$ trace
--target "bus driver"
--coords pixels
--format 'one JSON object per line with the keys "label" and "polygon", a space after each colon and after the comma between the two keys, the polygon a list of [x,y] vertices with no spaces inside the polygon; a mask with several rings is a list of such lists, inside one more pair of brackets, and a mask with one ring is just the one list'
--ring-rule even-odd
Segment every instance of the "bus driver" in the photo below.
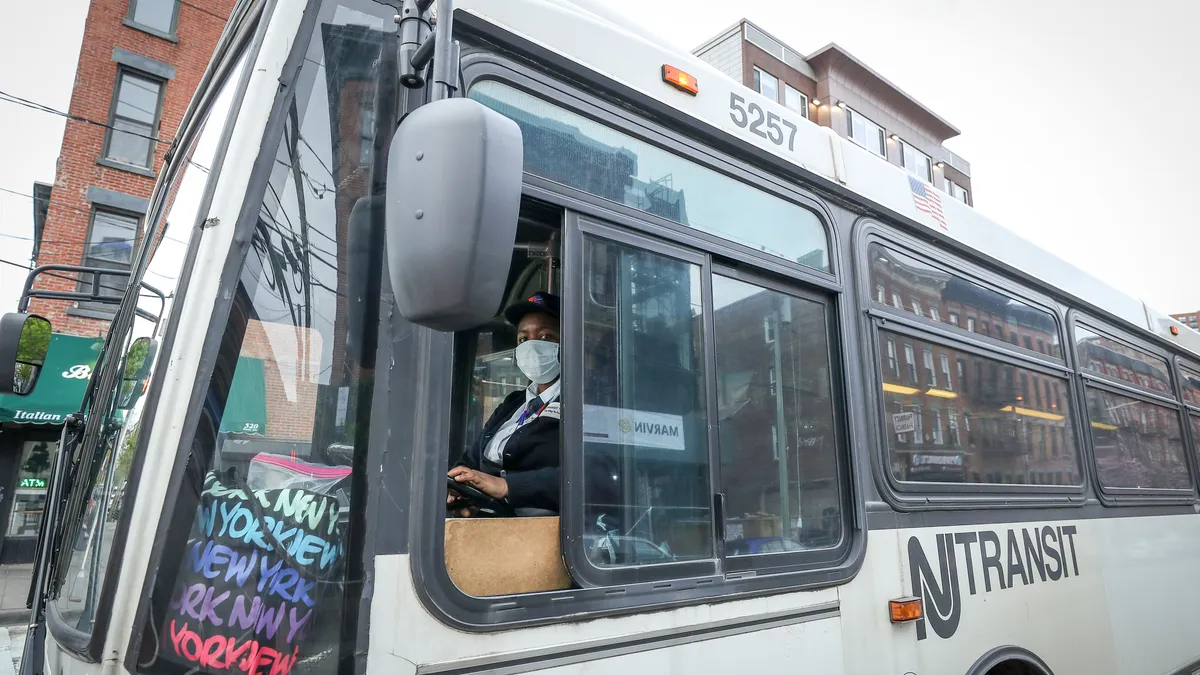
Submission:
{"label": "bus driver", "polygon": [[[545,292],[537,292],[524,301],[512,305],[504,311],[505,320],[517,327],[518,334],[515,355],[517,366],[531,382],[528,388],[510,393],[484,424],[482,436],[459,459],[447,475],[457,482],[472,486],[492,497],[507,502],[520,516],[557,515],[559,508],[560,424],[559,297]],[[476,514],[474,508],[460,508],[455,511],[463,518]],[[447,505],[452,504],[459,498],[451,490],[447,497]]]}

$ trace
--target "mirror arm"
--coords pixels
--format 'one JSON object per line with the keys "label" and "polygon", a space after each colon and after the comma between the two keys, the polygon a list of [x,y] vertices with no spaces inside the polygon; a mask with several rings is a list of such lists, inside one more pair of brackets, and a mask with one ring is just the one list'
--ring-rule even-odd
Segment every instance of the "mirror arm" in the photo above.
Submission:
{"label": "mirror arm", "polygon": [[453,97],[458,88],[459,43],[453,39],[453,17],[454,5],[453,0],[437,0],[438,18],[435,28],[435,35],[433,73],[433,89],[430,101]]}
{"label": "mirror arm", "polygon": [[399,81],[405,87],[411,89],[419,88],[425,85],[424,74],[424,67],[416,68],[417,55],[432,32],[429,10],[432,0],[403,0],[399,13],[393,18],[398,25],[399,38],[398,55]]}

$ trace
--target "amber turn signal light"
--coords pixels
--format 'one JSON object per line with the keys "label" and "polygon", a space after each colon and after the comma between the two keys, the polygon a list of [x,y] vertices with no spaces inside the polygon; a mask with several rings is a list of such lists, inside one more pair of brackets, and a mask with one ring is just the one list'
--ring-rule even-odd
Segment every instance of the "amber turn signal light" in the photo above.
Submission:
{"label": "amber turn signal light", "polygon": [[921,598],[911,597],[893,599],[888,602],[891,622],[896,623],[913,621],[922,618],[923,614],[922,603]]}
{"label": "amber turn signal light", "polygon": [[698,94],[698,84],[696,79],[691,75],[672,66],[664,64],[662,67],[662,78],[664,82],[680,90],[693,95]]}

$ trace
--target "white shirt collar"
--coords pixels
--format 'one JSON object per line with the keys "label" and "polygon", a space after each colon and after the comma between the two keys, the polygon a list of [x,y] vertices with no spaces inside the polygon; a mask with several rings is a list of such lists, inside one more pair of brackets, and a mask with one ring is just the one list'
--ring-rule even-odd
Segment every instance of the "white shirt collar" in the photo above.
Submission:
{"label": "white shirt collar", "polygon": [[536,397],[540,397],[543,403],[547,404],[557,399],[560,393],[561,386],[561,376],[543,392],[538,394],[537,389],[538,385],[532,382],[526,390],[526,403],[533,400]]}
{"label": "white shirt collar", "polygon": [[[485,456],[495,464],[503,464],[503,451],[509,440],[517,430],[519,421],[525,416],[525,406],[520,406],[513,411],[509,419],[505,422],[501,426],[485,448]],[[544,406],[554,402],[559,397],[561,378],[556,381],[541,394],[537,394],[537,384],[532,382],[526,390],[526,405],[536,397],[540,397]],[[526,420],[527,423],[532,420]]]}

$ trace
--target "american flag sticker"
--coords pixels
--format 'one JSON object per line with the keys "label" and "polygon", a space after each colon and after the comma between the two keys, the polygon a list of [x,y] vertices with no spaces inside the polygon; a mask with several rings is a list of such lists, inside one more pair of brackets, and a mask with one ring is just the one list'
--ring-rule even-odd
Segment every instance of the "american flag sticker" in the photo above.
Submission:
{"label": "american flag sticker", "polygon": [[908,176],[909,182],[915,206],[920,211],[927,213],[943,230],[947,229],[946,219],[942,211],[941,202],[937,190],[930,185],[913,176]]}

